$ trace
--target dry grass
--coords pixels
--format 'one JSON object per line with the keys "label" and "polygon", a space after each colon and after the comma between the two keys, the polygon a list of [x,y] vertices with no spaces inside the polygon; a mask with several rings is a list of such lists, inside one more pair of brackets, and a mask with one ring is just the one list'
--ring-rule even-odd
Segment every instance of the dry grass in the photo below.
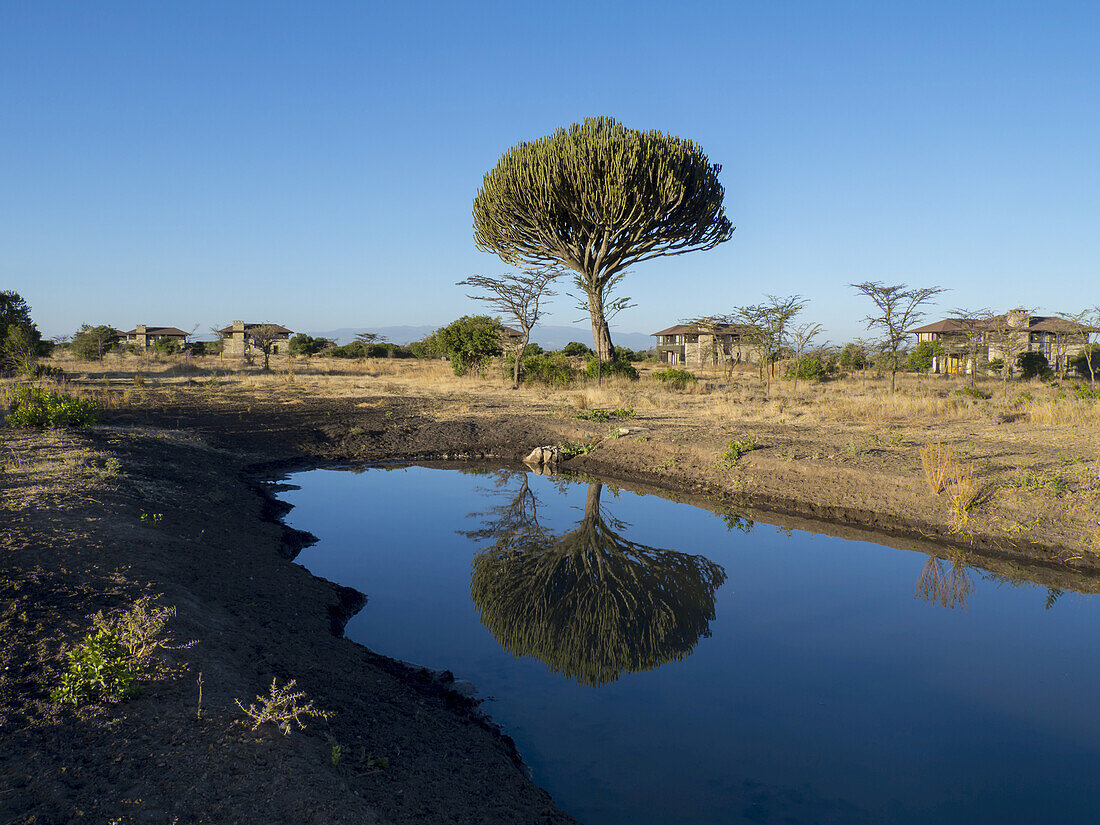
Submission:
{"label": "dry grass", "polygon": [[920,454],[925,475],[929,487],[934,494],[938,495],[945,489],[948,479],[956,466],[954,450],[951,446],[937,442],[930,444],[926,444],[920,448]]}

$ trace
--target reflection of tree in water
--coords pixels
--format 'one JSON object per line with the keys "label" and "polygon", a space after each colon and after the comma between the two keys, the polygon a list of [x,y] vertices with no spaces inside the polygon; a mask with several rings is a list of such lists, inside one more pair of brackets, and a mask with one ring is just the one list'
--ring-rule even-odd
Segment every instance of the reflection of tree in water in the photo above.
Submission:
{"label": "reflection of tree in water", "polygon": [[950,570],[946,569],[947,561],[933,556],[929,556],[917,582],[915,597],[952,610],[956,607],[966,610],[966,600],[975,588],[969,573],[969,568],[957,560],[950,561]]}
{"label": "reflection of tree in water", "polygon": [[523,473],[521,487],[508,504],[495,508],[482,529],[465,535],[494,542],[474,559],[471,593],[486,627],[510,654],[536,657],[555,670],[593,687],[611,683],[625,673],[649,670],[689,654],[700,636],[709,636],[709,622],[714,619],[714,593],[726,578],[723,568],[703,557],[640,545],[620,535],[627,525],[604,512],[600,502],[602,483],[590,482],[583,517],[573,531],[558,536],[538,523],[536,499]]}

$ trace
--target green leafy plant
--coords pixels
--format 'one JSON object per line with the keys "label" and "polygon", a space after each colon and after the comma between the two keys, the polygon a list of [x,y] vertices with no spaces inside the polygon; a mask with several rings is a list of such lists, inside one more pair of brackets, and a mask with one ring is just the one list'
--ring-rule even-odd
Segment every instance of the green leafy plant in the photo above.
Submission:
{"label": "green leafy plant", "polygon": [[82,702],[99,700],[116,702],[133,695],[135,672],[127,650],[113,631],[101,628],[86,637],[78,646],[65,654],[69,662],[68,670],[63,674],[60,686],[51,693],[51,698],[56,702],[78,705]]}
{"label": "green leafy plant", "polygon": [[330,719],[333,714],[315,707],[312,700],[303,702],[306,695],[303,691],[295,690],[296,680],[291,680],[282,686],[278,686],[277,679],[273,678],[271,686],[267,695],[257,695],[256,699],[259,704],[251,703],[247,708],[242,705],[239,699],[235,700],[238,707],[253,721],[252,731],[269,722],[275,724],[284,735],[289,735],[292,730],[292,723],[297,725],[300,731],[305,729],[304,719],[311,717]]}
{"label": "green leafy plant", "polygon": [[639,378],[636,368],[627,361],[618,358],[601,363],[597,357],[590,357],[587,363],[585,371],[586,377],[591,378],[620,376],[632,381]]}
{"label": "green leafy plant", "polygon": [[564,442],[558,445],[561,456],[563,460],[568,460],[578,455],[587,454],[595,450],[599,442],[587,441],[585,442]]}
{"label": "green leafy plant", "polygon": [[50,391],[38,387],[18,386],[13,389],[10,404],[11,413],[5,419],[10,428],[56,428],[72,426],[86,427],[97,421],[96,402]]}
{"label": "green leafy plant", "polygon": [[674,389],[684,389],[697,383],[697,378],[692,372],[671,367],[655,373],[653,378],[665,386]]}
{"label": "green leafy plant", "polygon": [[592,421],[600,423],[605,423],[613,419],[626,419],[633,418],[636,414],[635,408],[620,408],[612,410],[600,409],[596,409],[580,411],[574,415],[574,419]]}
{"label": "green leafy plant", "polygon": [[1074,388],[1074,397],[1080,400],[1100,400],[1100,387],[1080,385]]}
{"label": "green leafy plant", "polygon": [[755,437],[750,437],[743,441],[731,439],[728,443],[727,449],[720,457],[718,463],[720,468],[729,469],[736,465],[744,454],[758,448],[758,445]]}

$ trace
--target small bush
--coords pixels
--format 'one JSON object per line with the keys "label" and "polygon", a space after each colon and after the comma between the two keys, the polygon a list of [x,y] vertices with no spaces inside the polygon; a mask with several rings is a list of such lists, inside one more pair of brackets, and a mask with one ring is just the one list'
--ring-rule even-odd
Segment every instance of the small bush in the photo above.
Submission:
{"label": "small bush", "polygon": [[984,392],[974,387],[965,387],[954,390],[954,394],[961,397],[966,397],[978,400],[987,400],[991,398],[990,394]]}
{"label": "small bush", "polygon": [[654,378],[659,382],[668,387],[675,389],[684,389],[697,383],[696,375],[686,370],[670,368],[655,373]]}
{"label": "small bush", "polygon": [[757,449],[758,445],[755,437],[750,437],[744,441],[735,440],[731,439],[728,443],[727,450],[720,458],[718,462],[720,468],[731,469],[740,459],[745,453]]}
{"label": "small bush", "polygon": [[1079,385],[1074,388],[1074,396],[1080,400],[1100,400],[1100,387],[1096,386],[1091,386]]}
{"label": "small bush", "polygon": [[4,419],[11,428],[51,428],[71,426],[88,426],[96,422],[96,407],[95,402],[34,387],[19,386],[14,389],[11,400],[11,413]]}
{"label": "small bush", "polygon": [[827,376],[827,367],[816,357],[806,357],[800,361],[789,364],[783,377],[786,380],[792,380],[797,376],[798,380],[817,381],[824,380]]}
{"label": "small bush", "polygon": [[54,701],[77,705],[82,702],[99,700],[117,702],[133,694],[133,682],[135,674],[126,650],[113,631],[105,629],[100,629],[86,637],[82,643],[66,654],[70,666],[62,677],[60,686],[50,694]]}
{"label": "small bush", "polygon": [[[580,373],[569,359],[560,354],[547,353],[527,355],[522,359],[520,375],[522,381],[540,383],[552,386],[570,386],[577,378]],[[511,377],[514,364],[514,356],[509,356],[505,361],[504,373],[506,377]]]}
{"label": "small bush", "polygon": [[599,374],[604,377],[621,376],[633,381],[639,378],[637,371],[627,360],[614,360],[606,362],[601,365],[597,358],[591,357],[588,362],[584,374],[589,378],[596,378]]}
{"label": "small bush", "polygon": [[1017,359],[1017,363],[1023,379],[1029,379],[1038,377],[1045,378],[1052,375],[1048,360],[1041,352],[1026,352],[1019,355]]}
{"label": "small bush", "polygon": [[948,479],[954,471],[955,465],[954,448],[948,445],[937,443],[923,445],[920,449],[920,454],[927,482],[932,492],[937,495],[941,493],[946,486]]}
{"label": "small bush", "polygon": [[635,408],[621,408],[613,410],[596,409],[581,411],[576,414],[574,418],[580,420],[586,420],[604,423],[616,418],[621,419],[626,419],[633,418],[636,414]]}
{"label": "small bush", "polygon": [[282,687],[278,686],[274,677],[267,696],[261,695],[256,696],[259,705],[251,704],[246,708],[236,699],[236,704],[253,722],[253,730],[268,722],[275,723],[285,736],[292,732],[292,723],[296,723],[300,731],[305,729],[304,718],[315,717],[328,720],[333,714],[315,707],[312,700],[301,704],[306,694],[302,691],[295,691],[296,681],[292,679]]}
{"label": "small bush", "polygon": [[40,363],[36,363],[27,373],[30,378],[35,379],[49,378],[58,379],[62,378],[65,374],[64,370],[58,367]]}
{"label": "small bush", "polygon": [[586,357],[593,354],[591,349],[583,343],[574,341],[569,343],[561,350],[561,354],[570,357]]}

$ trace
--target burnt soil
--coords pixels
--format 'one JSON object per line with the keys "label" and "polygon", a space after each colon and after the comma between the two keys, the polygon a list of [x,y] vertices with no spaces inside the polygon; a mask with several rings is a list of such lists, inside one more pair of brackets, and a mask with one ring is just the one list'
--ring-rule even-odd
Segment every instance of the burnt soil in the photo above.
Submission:
{"label": "burnt soil", "polygon": [[[401,459],[515,462],[536,445],[586,440],[600,447],[567,463],[569,469],[653,485],[668,495],[733,513],[763,506],[772,522],[866,538],[868,530],[897,546],[940,554],[960,553],[985,567],[1064,589],[1097,590],[1097,564],[1059,542],[1008,543],[994,535],[951,533],[945,522],[902,506],[909,482],[864,467],[849,480],[845,466],[792,485],[779,464],[751,496],[713,462],[716,445],[692,435],[654,432],[600,440],[608,426],[522,411],[486,399],[467,419],[440,420],[415,399],[387,398],[381,406],[360,398],[301,401],[293,405],[255,401],[237,410],[216,409],[184,397],[167,404],[108,414],[102,426],[58,433],[6,432],[4,446],[11,458],[3,475],[0,622],[0,823],[213,822],[572,823],[528,777],[512,742],[481,714],[476,703],[448,689],[448,677],[393,661],[341,637],[344,622],[363,604],[364,596],[312,575],[291,561],[312,539],[279,523],[286,508],[273,497],[282,472],[326,463]],[[48,698],[64,667],[62,652],[87,634],[96,611],[118,611],[146,594],[178,609],[169,632],[194,646],[164,652],[143,678],[140,696],[121,703],[60,707]],[[335,713],[285,737],[269,724],[254,730],[234,700],[248,704],[275,679],[296,681],[317,706]],[[769,472],[764,461],[747,465],[757,479]],[[339,743],[344,758],[332,765],[332,743]],[[201,718],[196,680],[202,675]]]}

